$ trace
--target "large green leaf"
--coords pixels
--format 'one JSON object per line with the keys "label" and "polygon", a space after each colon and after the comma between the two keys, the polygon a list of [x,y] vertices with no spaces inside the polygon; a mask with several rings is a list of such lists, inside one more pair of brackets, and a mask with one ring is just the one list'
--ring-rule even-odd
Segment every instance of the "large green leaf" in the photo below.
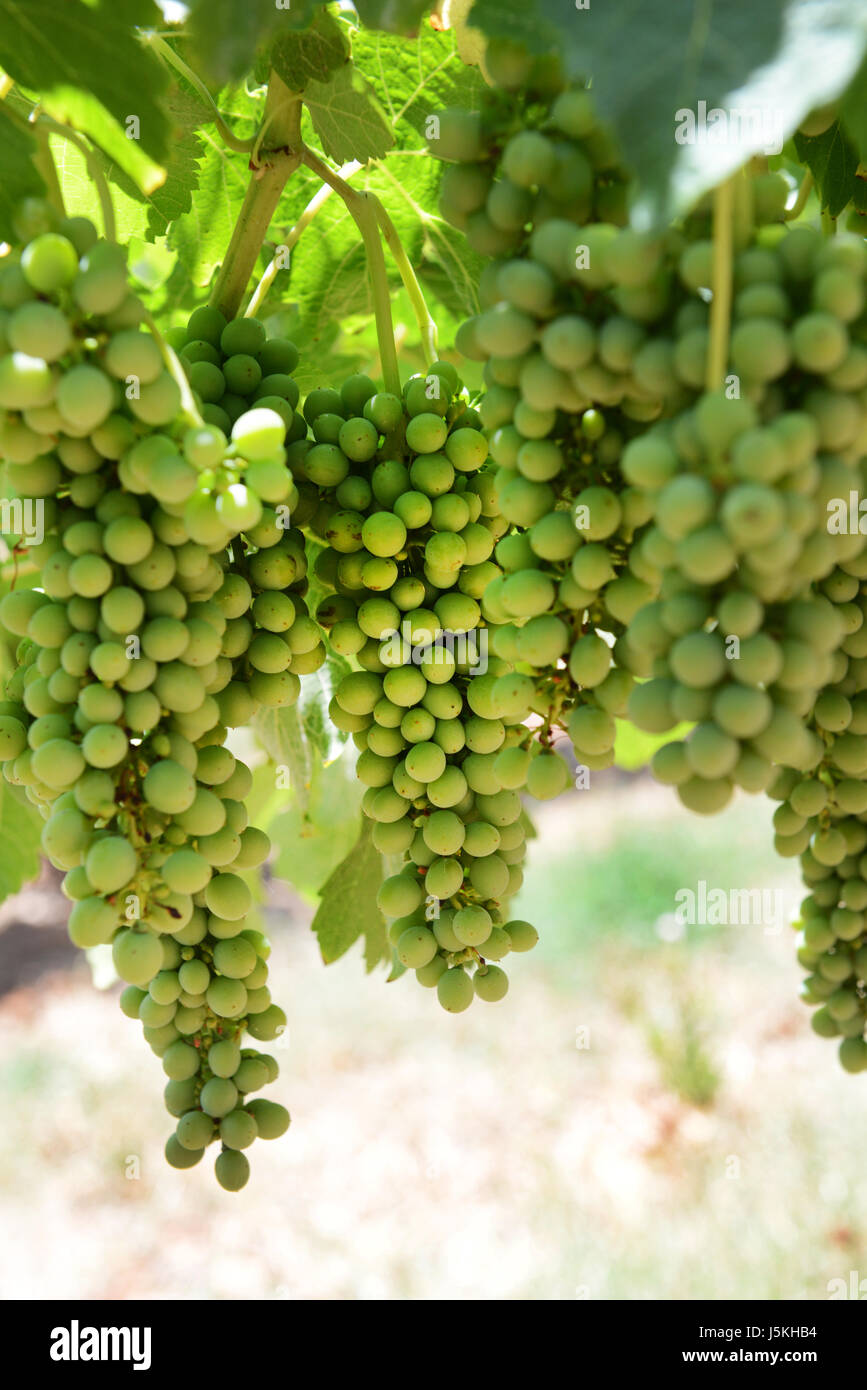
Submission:
{"label": "large green leaf", "polygon": [[839,122],[835,122],[819,136],[811,137],[796,134],[794,141],[798,157],[810,170],[813,175],[823,210],[827,210],[832,217],[837,217],[854,197],[858,186],[856,175],[859,162],[857,152]]}
{"label": "large green leaf", "polygon": [[45,111],[59,121],[86,135],[98,145],[108,159],[129,178],[142,194],[149,195],[162,187],[166,179],[166,169],[148,157],[137,138],[131,138],[102,103],[87,92],[68,85],[59,85],[45,96],[42,106]]}
{"label": "large green leaf", "polygon": [[[630,165],[640,173],[641,187],[636,207],[638,221],[658,220],[688,207],[752,156],[766,149],[765,130],[770,129],[781,139],[793,132],[809,110],[835,99],[847,88],[867,49],[867,9],[861,0],[770,0],[755,5],[671,0],[618,0],[617,4],[595,4],[579,11],[562,0],[476,0],[469,19],[490,34],[521,38],[539,53],[556,47],[573,77],[591,76],[599,114],[613,126]],[[698,103],[727,112],[726,139],[679,144],[674,137],[680,111],[698,112]],[[732,113],[755,114],[755,121],[734,119]]]}
{"label": "large green leaf", "polygon": [[426,23],[413,41],[384,34],[360,32],[353,41],[353,59],[376,91],[402,148],[425,148],[424,125],[431,112],[453,105],[476,107],[485,84],[477,70],[467,66],[460,58],[453,30],[437,31]]}
{"label": "large green leaf", "polygon": [[188,27],[197,62],[211,77],[220,82],[240,80],[253,65],[259,48],[281,34],[304,28],[311,20],[319,7],[319,0],[265,0],[192,0]]}
{"label": "large green leaf", "polygon": [[365,819],[359,839],[346,857],[330,876],[321,891],[321,903],[311,926],[318,939],[323,960],[327,965],[342,956],[362,934],[365,939],[365,957],[368,969],[372,969],[387,952],[387,938],[385,921],[376,904],[376,898],[383,876],[383,859],[373,844],[371,822]]}
{"label": "large green leaf", "polygon": [[274,771],[278,789],[291,789],[294,802],[303,812],[308,802],[313,761],[304,734],[297,706],[278,708],[262,708],[255,717],[254,726],[258,738],[276,767]]}
{"label": "large green leaf", "polygon": [[434,6],[435,0],[354,0],[355,7],[364,25],[372,29],[385,30],[392,34],[405,35],[412,35],[416,33],[424,17]]}
{"label": "large green leaf", "polygon": [[300,31],[285,31],[278,35],[260,65],[259,74],[263,80],[267,79],[267,70],[271,66],[290,90],[301,93],[311,81],[327,81],[330,74],[349,59],[349,44],[345,29],[331,13],[321,10],[308,28]]}
{"label": "large green leaf", "polygon": [[52,0],[0,0],[0,66],[18,83],[34,92],[49,93],[61,86],[77,88],[99,101],[122,126],[130,115],[139,117],[141,146],[159,160],[167,149],[169,126],[159,100],[168,82],[164,71],[137,37],[134,26],[159,26],[163,16],[153,0]]}
{"label": "large green leaf", "polygon": [[203,151],[199,166],[199,178],[196,196],[189,211],[172,223],[169,233],[169,243],[193,285],[201,287],[209,284],[215,268],[222,262],[244,197],[249,177],[246,161],[239,155],[227,150],[215,133],[204,129],[198,132]]}
{"label": "large green leaf", "polygon": [[325,81],[309,81],[304,89],[304,100],[326,155],[340,163],[352,160],[365,161],[382,157],[394,145],[394,137],[385,115],[373,90],[350,62],[331,73]]}
{"label": "large green leaf", "polygon": [[2,175],[0,182],[0,238],[13,243],[16,239],[12,224],[13,213],[20,202],[25,197],[42,195],[45,188],[32,160],[37,146],[32,136],[12,121],[4,111],[0,108],[0,146],[3,152]]}
{"label": "large green leaf", "polygon": [[39,871],[39,849],[42,820],[27,800],[0,778],[0,902],[17,892],[24,883],[36,877]]}

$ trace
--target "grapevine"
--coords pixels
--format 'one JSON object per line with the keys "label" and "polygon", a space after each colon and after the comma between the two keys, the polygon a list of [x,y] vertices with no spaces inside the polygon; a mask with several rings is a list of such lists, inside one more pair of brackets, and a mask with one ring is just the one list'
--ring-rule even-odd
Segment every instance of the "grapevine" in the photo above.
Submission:
{"label": "grapevine", "polygon": [[[239,1192],[255,1138],[279,1138],[289,1111],[257,1093],[280,1079],[277,1059],[252,1043],[277,1043],[288,1016],[272,996],[258,906],[275,860],[275,799],[285,751],[293,806],[307,805],[310,784],[349,750],[359,805],[355,845],[320,884],[319,933],[330,887],[349,864],[363,863],[367,966],[413,974],[447,1014],[505,1001],[512,960],[540,941],[519,896],[537,803],[590,789],[618,759],[618,731],[628,724],[656,739],[648,768],[691,813],[715,815],[739,793],[767,794],[775,849],[803,872],[797,953],[817,1035],[837,1039],[843,1068],[867,1071],[867,564],[860,491],[867,484],[867,242],[856,84],[805,107],[773,152],[744,137],[730,166],[686,172],[661,138],[646,168],[603,56],[591,44],[580,64],[560,21],[545,18],[535,39],[507,5],[495,24],[481,5],[472,20],[482,38],[472,63],[463,18],[393,18],[396,33],[319,5],[299,16],[251,17],[250,36],[203,42],[201,3],[188,30],[125,28],[118,59],[138,72],[140,117],[91,73],[86,101],[35,89],[26,69],[0,76],[0,120],[16,157],[0,212],[0,455],[7,526],[1,582],[0,791],[60,873],[72,943],[95,959],[110,953],[122,1013],[140,1025],[165,1074],[169,1166],[189,1168],[211,1151],[219,1185]],[[418,86],[403,46],[417,41]]]}

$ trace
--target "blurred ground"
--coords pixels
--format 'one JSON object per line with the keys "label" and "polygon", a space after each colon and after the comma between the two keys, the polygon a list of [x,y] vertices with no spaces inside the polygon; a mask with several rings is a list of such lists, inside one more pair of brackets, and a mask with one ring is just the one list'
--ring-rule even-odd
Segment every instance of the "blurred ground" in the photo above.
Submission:
{"label": "blurred ground", "polygon": [[[505,962],[513,984],[505,1002],[449,1018],[414,981],[366,977],[356,952],[326,970],[292,896],[279,890],[271,910],[273,993],[287,1008],[291,1028],[275,1050],[283,1072],[272,1093],[292,1109],[293,1126],[281,1142],[253,1146],[251,1183],[236,1196],[218,1190],[209,1161],[184,1174],[167,1169],[160,1151],[170,1123],[162,1108],[160,1066],[117,1006],[117,988],[95,992],[85,962],[70,959],[52,926],[26,928],[8,924],[0,939],[0,1221],[0,1298],[293,1299],[824,1299],[829,1280],[867,1271],[864,1082],[840,1071],[833,1044],[815,1038],[798,995],[793,933],[752,927],[694,927],[678,939],[669,916],[679,887],[781,887],[790,905],[798,899],[797,866],[771,853],[768,803],[745,799],[709,822],[681,813],[672,795],[644,779],[597,778],[593,792],[543,808],[520,908],[542,931],[536,952]],[[2,921],[34,921],[45,892],[5,908]],[[37,979],[32,945],[39,940],[49,973]]]}

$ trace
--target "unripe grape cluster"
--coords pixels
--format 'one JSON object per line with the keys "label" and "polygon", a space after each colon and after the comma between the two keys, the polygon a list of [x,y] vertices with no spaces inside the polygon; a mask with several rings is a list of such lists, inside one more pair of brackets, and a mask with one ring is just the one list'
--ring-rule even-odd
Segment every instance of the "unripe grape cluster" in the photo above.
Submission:
{"label": "unripe grape cluster", "polygon": [[[512,757],[509,774],[536,796],[555,797],[570,784],[569,768],[553,746],[553,730],[566,727],[582,769],[604,768],[612,763],[617,717],[623,714],[635,679],[617,661],[611,646],[637,610],[654,595],[655,572],[629,567],[635,539],[649,524],[653,505],[644,488],[625,483],[618,463],[625,444],[665,410],[676,409],[684,390],[671,400],[639,373],[636,359],[651,340],[650,321],[669,301],[658,285],[670,252],[666,244],[616,227],[606,206],[598,169],[620,167],[613,144],[595,117],[589,92],[565,87],[522,108],[517,133],[502,92],[490,93],[476,119],[494,189],[515,185],[523,194],[522,216],[480,279],[481,312],[460,328],[456,344],[467,356],[483,362],[487,391],[480,408],[494,466],[498,507],[511,526],[495,548],[502,574],[487,587],[482,610],[495,627],[494,651],[519,668],[527,706],[541,717],[541,728],[521,762]],[[556,172],[566,166],[585,169],[582,196],[554,198],[570,187]],[[468,167],[462,162],[445,170],[442,209],[450,216],[450,187]],[[440,145],[439,154],[456,159],[460,151]]]}
{"label": "unripe grape cluster", "polygon": [[[503,514],[521,530],[499,541],[496,558],[510,574],[491,584],[484,598],[485,615],[502,622],[495,648],[539,677],[548,661],[557,718],[566,723],[580,761],[591,768],[611,761],[616,715],[626,712],[642,728],[658,734],[685,720],[699,725],[690,739],[659,751],[653,767],[693,809],[712,810],[726,803],[734,782],[754,790],[767,785],[776,756],[805,757],[812,743],[795,725],[830,675],[829,660],[838,638],[833,626],[814,638],[822,658],[810,663],[798,630],[821,619],[823,601],[808,599],[809,584],[861,547],[860,537],[828,535],[826,503],[848,495],[864,436],[865,353],[860,341],[865,294],[865,244],[853,237],[828,243],[808,227],[787,231],[780,221],[756,231],[735,258],[730,393],[701,397],[707,370],[713,253],[700,212],[679,231],[652,237],[624,228],[537,213],[534,205],[516,236],[511,259],[491,262],[482,276],[482,313],[464,324],[458,340],[466,354],[484,361],[489,390],[481,408],[498,474],[498,499]],[[540,143],[565,136],[568,122],[557,113],[572,98],[592,118],[588,92],[567,93],[536,115],[536,169],[547,167]],[[791,662],[800,655],[811,670],[767,675],[758,655],[782,631]],[[770,199],[763,183],[756,199],[761,221],[782,217],[784,201]],[[764,631],[764,608],[796,597],[819,605],[810,613],[769,611]],[[731,674],[726,636],[745,642],[745,657]],[[730,592],[722,617],[733,626],[725,633],[713,603]],[[540,182],[529,161],[524,175],[531,190]],[[500,153],[501,167],[510,159],[508,140]],[[716,673],[698,667],[703,652]],[[634,678],[655,677],[632,690]],[[672,647],[676,671],[665,660]]]}
{"label": "unripe grape cluster", "polygon": [[224,746],[228,726],[246,721],[260,704],[278,705],[298,698],[298,677],[275,665],[266,674],[255,660],[257,608],[275,588],[265,557],[301,550],[290,581],[303,571],[303,547],[293,533],[271,525],[252,475],[264,460],[270,467],[267,497],[289,498],[294,484],[285,463],[283,417],[260,405],[235,419],[231,438],[190,414],[177,365],[142,323],[143,309],[128,287],[124,253],[80,218],[44,230],[0,267],[0,446],[8,481],[20,496],[42,501],[45,539],[31,551],[41,567],[41,590],[12,590],[0,605],[2,626],[19,637],[18,668],[8,682],[0,718],[0,753],[5,781],[22,790],[43,816],[42,848],[63,871],[71,940],[82,949],[110,943],[117,973],[127,984],[121,1007],[139,1020],[169,1079],[165,1103],[180,1122],[165,1151],[173,1167],[190,1167],[218,1138],[217,1178],[233,1191],[248,1180],[246,1149],[256,1136],[276,1137],[289,1123],[283,1107],[248,1097],[278,1074],[275,1060],[239,1045],[245,1029],[255,1040],[273,1040],[286,1024],[267,987],[267,941],[244,924],[253,899],[244,873],[261,865],[271,848],[267,836],[249,825],[244,800],[252,785],[251,771]]}
{"label": "unripe grape cluster", "polygon": [[490,555],[506,525],[494,501],[487,446],[477,414],[460,394],[457,373],[449,363],[434,363],[426,374],[409,379],[400,398],[363,376],[353,376],[338,390],[311,391],[303,407],[314,438],[292,446],[292,471],[319,488],[323,496],[309,529],[325,543],[314,564],[317,581],[334,591],[320,603],[315,617],[328,631],[331,649],[357,666],[339,681],[329,710],[336,727],[351,734],[360,751],[356,772],[367,788],[362,803],[378,851],[404,859],[401,871],[385,880],[379,896],[399,963],[436,991],[445,1010],[460,1013],[477,997],[491,1002],[504,996],[509,981],[497,962],[536,943],[536,932],[528,923],[507,920],[506,904],[520,885],[527,830],[519,796],[497,772],[498,758],[524,741],[523,712],[502,714],[502,683],[510,667],[488,651],[480,601],[487,585],[501,573]]}
{"label": "unripe grape cluster", "polygon": [[623,225],[627,221],[629,177],[614,139],[598,120],[589,92],[566,84],[556,54],[534,59],[514,45],[494,40],[487,45],[487,69],[494,84],[485,93],[479,110],[447,109],[432,116],[427,130],[430,153],[449,163],[441,183],[439,205],[443,217],[464,232],[472,249],[485,257],[504,257],[521,251],[528,225],[567,219],[582,225],[594,221]]}
{"label": "unripe grape cluster", "polygon": [[[715,254],[705,205],[665,235],[642,236],[599,209],[598,191],[585,176],[584,206],[554,210],[551,169],[566,167],[565,140],[592,167],[584,142],[596,126],[589,92],[564,91],[519,107],[525,128],[511,131],[501,91],[486,95],[480,114],[448,113],[438,153],[453,162],[443,175],[442,210],[491,261],[480,279],[481,312],[461,327],[457,346],[483,363],[488,392],[480,407],[497,475],[497,504],[515,528],[495,548],[503,575],[488,586],[481,605],[493,628],[493,648],[550,694],[552,721],[566,724],[581,762],[592,768],[611,762],[617,714],[655,735],[692,724],[690,735],[659,748],[651,767],[690,809],[708,814],[727,804],[735,787],[770,793],[784,802],[775,815],[777,849],[800,855],[808,886],[801,960],[812,971],[806,998],[821,1005],[814,1025],[823,1035],[843,1036],[840,1059],[852,1071],[867,1065],[862,980],[867,971],[860,861],[864,845],[860,695],[863,547],[859,524],[832,524],[863,486],[860,464],[867,444],[867,253],[861,237],[824,238],[812,227],[785,228],[786,180],[775,172],[750,179],[753,229],[737,228],[725,391],[706,391]],[[509,96],[508,65],[497,47],[491,73]],[[489,226],[500,215],[499,245]]]}
{"label": "unripe grape cluster", "polygon": [[864,636],[867,599],[867,555],[846,560],[821,582],[817,589],[833,607],[845,635],[834,655],[835,673],[814,702],[808,724],[821,754],[809,770],[782,767],[768,792],[779,804],[774,814],[775,848],[784,857],[798,856],[808,896],[801,903],[798,960],[809,972],[801,998],[815,1009],[811,1022],[818,1036],[839,1039],[839,1058],[845,1069],[853,1073],[867,1069],[867,1043],[864,1036],[867,1023],[867,853],[867,675],[867,641]]}
{"label": "unripe grape cluster", "polygon": [[[863,485],[859,465],[867,434],[867,355],[860,343],[867,279],[865,243],[843,237],[828,243],[807,227],[748,248],[734,259],[735,311],[729,363],[741,394],[709,393],[626,446],[620,464],[627,481],[645,488],[653,499],[653,524],[638,542],[633,563],[658,577],[659,596],[636,614],[618,648],[620,661],[647,679],[630,695],[629,716],[647,732],[662,733],[684,720],[696,725],[686,740],[668,743],[653,756],[653,770],[692,810],[712,812],[727,804],[735,785],[753,791],[768,787],[777,764],[808,772],[822,758],[822,743],[808,720],[823,690],[846,674],[850,618],[823,588],[836,565],[858,560],[865,543],[858,526],[848,524],[849,497]],[[738,316],[746,294],[776,316]],[[684,281],[696,275],[693,246],[682,254],[679,270]],[[834,524],[842,506],[847,514],[844,526]]]}

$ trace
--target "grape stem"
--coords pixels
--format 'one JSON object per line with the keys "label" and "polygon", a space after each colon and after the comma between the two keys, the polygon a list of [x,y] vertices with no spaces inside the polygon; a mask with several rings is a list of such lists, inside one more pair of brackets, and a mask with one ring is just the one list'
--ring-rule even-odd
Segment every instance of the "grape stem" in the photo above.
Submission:
{"label": "grape stem", "polygon": [[4,584],[8,583],[12,588],[18,579],[26,575],[38,572],[39,566],[33,559],[21,559],[17,552],[12,559],[0,565],[0,581]]}
{"label": "grape stem", "polygon": [[289,90],[272,69],[265,109],[265,124],[271,125],[274,148],[262,150],[259,159],[250,159],[252,177],[209,302],[229,320],[237,314],[270,224],[288,178],[302,162],[298,151],[300,144],[301,97]]}
{"label": "grape stem", "polygon": [[225,145],[234,151],[242,153],[249,153],[255,148],[257,137],[240,138],[234,134],[203,81],[198,76],[164,39],[154,32],[150,31],[142,34],[142,41],[153,50],[165,65],[173,67],[196,92],[210,109],[214,122]]}
{"label": "grape stem", "polygon": [[806,170],[802,179],[796,200],[792,207],[785,212],[785,221],[795,220],[803,211],[814,185],[813,175],[810,170]]}
{"label": "grape stem", "polygon": [[143,309],[142,316],[157,344],[166,367],[179,389],[181,397],[181,411],[191,424],[201,428],[205,423],[198,410],[187,378],[176,353],[163,336],[149,311]]}
{"label": "grape stem", "polygon": [[354,189],[310,149],[302,144],[301,161],[335,190],[359,228],[366,254],[372,294],[383,380],[387,391],[400,397],[401,387],[391,308],[391,295],[381,237],[375,198],[370,194]]}
{"label": "grape stem", "polygon": [[710,335],[705,388],[710,391],[720,389],[724,382],[728,356],[732,291],[733,233],[735,188],[736,175],[724,181],[715,189],[713,197],[713,243],[712,296],[710,318]]}
{"label": "grape stem", "polygon": [[[334,191],[333,187],[323,184],[304,209],[297,222],[285,236],[263,275],[245,311],[245,316],[256,316],[272,286],[279,271],[284,265],[284,255],[294,248],[303,232],[310,224],[322,206],[332,195]],[[339,175],[345,179],[362,167],[356,160],[341,167]]]}
{"label": "grape stem", "polygon": [[32,160],[45,185],[47,201],[62,217],[66,217],[66,209],[54,159],[52,154],[47,127],[35,122],[37,148]]}
{"label": "grape stem", "polygon": [[429,311],[415,273],[392,220],[379,199],[372,195],[374,199],[377,217],[387,244],[391,252],[416,316],[421,335],[426,367],[437,359],[437,326]]}

